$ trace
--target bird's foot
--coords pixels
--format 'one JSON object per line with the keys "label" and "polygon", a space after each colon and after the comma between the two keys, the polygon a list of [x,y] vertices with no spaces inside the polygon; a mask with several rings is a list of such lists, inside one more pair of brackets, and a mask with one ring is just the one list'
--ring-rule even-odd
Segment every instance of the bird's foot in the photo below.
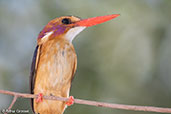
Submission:
{"label": "bird's foot", "polygon": [[66,101],[66,105],[69,106],[73,105],[74,103],[74,97],[72,96],[70,96],[68,101]]}
{"label": "bird's foot", "polygon": [[43,100],[43,94],[41,93],[39,93],[37,99],[36,97],[36,102],[42,102]]}

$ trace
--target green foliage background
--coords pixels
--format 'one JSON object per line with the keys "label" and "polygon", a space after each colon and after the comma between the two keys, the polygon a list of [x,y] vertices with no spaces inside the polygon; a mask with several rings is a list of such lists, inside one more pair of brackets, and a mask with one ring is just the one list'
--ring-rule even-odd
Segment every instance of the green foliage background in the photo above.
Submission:
{"label": "green foliage background", "polygon": [[[43,27],[51,20],[57,17],[65,15],[73,15],[85,18],[110,14],[121,14],[121,16],[111,21],[87,29],[77,36],[77,38],[73,41],[78,57],[78,67],[76,75],[72,85],[71,94],[77,98],[109,102],[117,103],[143,105],[148,105],[166,107],[171,107],[171,24],[171,0],[0,0],[0,89],[9,90],[20,92],[29,92],[29,73],[33,52],[36,45],[36,38]],[[118,110],[104,108],[100,108],[76,104],[66,109],[65,114],[146,114],[154,114],[149,112],[141,112]],[[30,104],[28,99],[19,99],[14,106],[13,109],[29,109],[31,114]],[[12,96],[2,95],[0,93],[0,110],[8,107],[12,99]]]}

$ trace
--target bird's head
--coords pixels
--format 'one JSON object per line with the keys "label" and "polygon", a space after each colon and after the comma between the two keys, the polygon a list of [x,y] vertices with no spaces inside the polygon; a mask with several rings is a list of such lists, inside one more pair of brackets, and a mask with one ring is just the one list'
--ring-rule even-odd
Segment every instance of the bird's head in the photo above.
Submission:
{"label": "bird's head", "polygon": [[77,34],[78,34],[87,27],[88,27],[105,22],[112,19],[120,15],[118,14],[112,14],[114,15],[109,15],[96,17],[85,19],[81,19],[77,17],[73,16],[63,16],[50,21],[44,28],[40,33],[38,37],[38,43],[41,44],[46,41],[55,38],[65,38],[71,42]]}

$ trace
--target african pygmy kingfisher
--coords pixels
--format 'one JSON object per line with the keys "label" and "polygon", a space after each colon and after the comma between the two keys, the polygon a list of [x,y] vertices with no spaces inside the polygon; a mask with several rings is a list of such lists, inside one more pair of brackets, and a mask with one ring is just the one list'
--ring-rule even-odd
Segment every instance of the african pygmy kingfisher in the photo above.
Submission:
{"label": "african pygmy kingfisher", "polygon": [[112,14],[114,15],[109,15],[96,17],[85,19],[81,19],[77,17],[71,16],[66,16],[60,17],[50,21],[43,29],[39,34],[37,40],[37,46],[35,50],[32,62],[30,80],[30,84],[31,94],[37,94],[40,96],[36,99],[31,99],[31,103],[33,111],[33,112],[41,114],[63,114],[64,111],[67,105],[73,104],[74,99],[71,96],[69,101],[67,102],[52,100],[43,100],[42,102],[42,95],[51,96],[65,97],[69,97],[69,95],[71,84],[77,65],[77,57],[73,46],[72,41],[77,34],[78,34],[87,27],[93,26],[94,25],[99,24],[112,19],[120,15],[118,14]]}

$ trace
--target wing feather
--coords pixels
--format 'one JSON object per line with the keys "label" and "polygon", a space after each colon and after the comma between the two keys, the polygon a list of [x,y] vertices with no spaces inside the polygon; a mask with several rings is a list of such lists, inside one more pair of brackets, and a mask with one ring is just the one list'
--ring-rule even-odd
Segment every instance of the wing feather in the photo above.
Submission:
{"label": "wing feather", "polygon": [[77,57],[76,55],[74,62],[72,74],[71,81],[73,81],[74,77],[77,67]]}
{"label": "wing feather", "polygon": [[[40,47],[42,46],[37,45],[35,50],[34,53],[32,60],[31,70],[30,75],[30,93],[33,94],[34,94],[34,87],[36,75],[37,67],[39,59],[40,53]],[[32,100],[31,98],[31,106],[34,113],[34,111],[33,98]]]}

